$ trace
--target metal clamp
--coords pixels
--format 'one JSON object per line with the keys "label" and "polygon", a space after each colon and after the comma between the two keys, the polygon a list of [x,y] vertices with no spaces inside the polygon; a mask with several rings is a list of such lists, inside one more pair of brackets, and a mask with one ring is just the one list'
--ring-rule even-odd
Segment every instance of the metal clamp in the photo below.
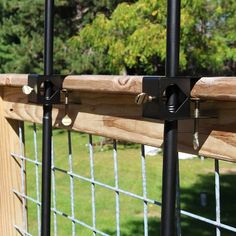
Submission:
{"label": "metal clamp", "polygon": [[[43,75],[31,74],[28,77],[28,85],[23,86],[22,90],[24,94],[28,95],[28,101],[32,103],[43,104],[49,103],[54,104],[59,104],[60,102],[60,92],[62,89],[62,84],[65,77],[66,76],[58,75],[47,76]],[[52,93],[51,97],[47,98],[45,98],[44,93],[44,88],[45,82],[51,83]]]}
{"label": "metal clamp", "polygon": [[[143,106],[143,117],[159,119],[164,120],[172,120],[187,119],[192,118],[190,107],[190,92],[193,86],[199,78],[193,77],[173,77],[169,78],[163,77],[150,76],[143,78],[143,92],[136,97],[135,102],[140,105],[141,103]],[[174,90],[177,97],[177,103],[171,107],[167,107],[168,100],[172,98],[170,98],[171,90]]]}

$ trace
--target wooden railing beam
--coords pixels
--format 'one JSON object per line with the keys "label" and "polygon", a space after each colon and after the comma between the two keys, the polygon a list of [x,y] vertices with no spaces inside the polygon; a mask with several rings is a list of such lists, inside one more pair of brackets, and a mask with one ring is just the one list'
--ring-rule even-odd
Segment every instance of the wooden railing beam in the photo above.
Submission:
{"label": "wooden railing beam", "polygon": [[5,104],[3,100],[4,94],[4,88],[0,88],[0,132],[1,136],[0,143],[0,235],[15,236],[20,234],[17,231],[14,226],[15,225],[25,230],[25,224],[28,223],[23,221],[23,212],[22,199],[13,194],[13,189],[21,193],[21,163],[11,157],[11,153],[20,153],[19,129],[19,125],[23,126],[23,122],[6,118],[4,114],[4,106]]}
{"label": "wooden railing beam", "polygon": [[[143,76],[126,76],[104,75],[70,75],[65,78],[63,84],[63,88],[71,90],[83,91],[92,92],[113,93],[117,94],[137,94],[142,92],[142,80]],[[203,77],[196,83],[191,92],[192,97],[206,100],[229,101],[236,101],[236,77]],[[28,83],[28,74],[0,74],[0,86],[22,87]]]}
{"label": "wooden railing beam", "polygon": [[[161,147],[162,143],[163,125],[161,121],[142,118],[142,108],[134,103],[135,96],[142,91],[142,76],[92,76],[67,76],[64,81],[63,88],[70,90],[69,97],[69,115],[72,119],[72,125],[68,128],[73,130],[82,131],[103,136]],[[230,161],[236,161],[236,98],[235,94],[236,88],[236,77],[231,77],[209,78],[201,78],[193,88],[191,93],[192,97],[197,97],[203,100],[200,106],[200,111],[210,111],[214,110],[216,113],[216,118],[201,119],[199,123],[199,137],[200,147],[198,151],[193,151],[192,143],[193,125],[193,120],[187,120],[179,121],[179,151],[183,151]],[[12,74],[10,75],[0,75],[0,85],[4,91],[3,111],[6,118],[41,123],[42,114],[42,110],[41,106],[28,103],[27,96],[22,93],[21,87],[27,84],[27,75],[20,75]],[[61,121],[64,115],[64,105],[56,105],[53,110],[53,121],[55,127],[63,127]]]}
{"label": "wooden railing beam", "polygon": [[[69,96],[69,107],[68,114],[72,120],[72,124],[68,129],[85,132],[89,133],[127,141],[146,144],[159,147],[162,145],[163,131],[163,124],[161,121],[142,118],[142,108],[134,103],[135,94],[128,94],[120,96],[109,93],[93,93],[72,91]],[[179,121],[179,143],[178,147],[180,151],[192,153],[230,161],[236,161],[236,102],[218,102],[210,101],[201,103],[202,110],[213,109],[217,111],[217,118],[203,119],[199,120],[199,136],[200,148],[196,151],[193,150],[192,140],[193,130],[193,120],[185,120]],[[32,122],[41,123],[42,113],[42,106],[28,103],[27,96],[22,93],[20,88],[4,87],[5,92],[4,101],[4,116],[13,119]],[[65,128],[61,122],[64,115],[65,106],[62,104],[53,107],[53,125],[56,127]]]}

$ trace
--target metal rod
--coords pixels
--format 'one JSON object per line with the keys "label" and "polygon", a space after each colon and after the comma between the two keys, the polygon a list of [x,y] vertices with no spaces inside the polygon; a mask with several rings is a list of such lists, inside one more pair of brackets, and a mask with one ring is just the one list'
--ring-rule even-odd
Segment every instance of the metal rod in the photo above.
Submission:
{"label": "metal rod", "polygon": [[44,71],[45,75],[52,75],[53,73],[53,40],[54,16],[54,0],[45,0],[45,23],[44,28],[45,26],[44,43]]}
{"label": "metal rod", "polygon": [[[56,198],[57,200],[56,189],[56,177],[55,164],[54,147],[54,143],[53,134],[52,137],[52,158],[51,156],[52,163],[51,167],[52,175],[52,200],[53,208],[56,209],[57,207],[57,203]],[[57,231],[58,233],[57,215],[54,211],[53,213],[53,223],[54,225],[53,230],[54,232],[54,236],[56,236],[58,235]]]}
{"label": "metal rod", "polygon": [[[114,169],[115,187],[118,188],[119,188],[119,181],[118,168],[118,164],[117,147],[117,141],[115,140],[113,140],[113,151]],[[120,194],[117,190],[115,193],[116,197],[116,236],[120,236]]]}
{"label": "metal rod", "polygon": [[168,77],[172,77],[176,76],[178,72],[179,62],[179,54],[180,34],[180,9],[181,1],[179,0],[168,0],[167,19],[167,38],[166,59],[166,76]]}
{"label": "metal rod", "polygon": [[[33,125],[34,146],[34,153],[35,159],[34,157],[35,165],[35,178],[36,184],[35,182],[36,190],[36,197],[37,201],[40,201],[40,197],[39,180],[39,167],[38,154],[38,150],[37,133],[37,127],[35,123]],[[41,234],[41,230],[40,207],[41,206],[37,205],[37,220],[38,226],[37,224],[38,230],[38,236],[42,235]]]}
{"label": "metal rod", "polygon": [[[94,157],[93,142],[93,138],[91,134],[89,134],[89,150],[90,168],[90,174],[92,182],[91,183],[91,194],[92,212],[92,220],[93,228],[96,228],[96,210],[95,195],[95,191],[94,174]],[[96,236],[96,232],[94,230],[93,235],[94,236]]]}
{"label": "metal rod", "polygon": [[[26,194],[26,161],[22,159],[21,160],[21,192],[25,194]],[[22,155],[23,157],[24,151],[24,130],[22,125],[18,121],[19,127],[19,133],[20,155]],[[23,220],[23,225],[22,225],[24,230],[27,231],[28,226],[27,225],[27,203],[26,199],[23,198],[22,200],[22,204]]]}
{"label": "metal rod", "polygon": [[[75,206],[74,189],[74,178],[71,174],[70,176],[70,194],[71,210],[71,214],[72,218],[75,218]],[[71,172],[73,172],[73,164],[72,147],[72,142],[71,131],[68,130],[67,132],[68,136],[68,152],[69,170]],[[72,221],[72,236],[75,236],[76,234],[76,226],[74,221]],[[57,235],[58,234],[54,235],[57,236]]]}
{"label": "metal rod", "polygon": [[[220,179],[219,164],[219,160],[215,160],[215,193],[216,209],[216,221],[219,225],[221,222],[221,215],[220,198]],[[216,227],[216,236],[221,236],[221,231],[220,227]]]}
{"label": "metal rod", "polygon": [[177,236],[181,236],[182,235],[181,230],[181,204],[180,199],[181,195],[179,194],[181,194],[180,189],[180,184],[179,167],[179,163],[177,160],[177,165],[176,170],[177,168],[176,183],[176,209],[177,207],[176,212],[176,234]]}
{"label": "metal rod", "polygon": [[[43,138],[42,145],[43,143],[42,154],[42,194],[41,229],[41,236],[50,236],[50,219],[51,197],[51,149],[52,127],[52,105],[50,99],[52,92],[52,86],[49,79],[44,82],[44,94],[46,102],[43,106]],[[54,0],[45,0],[45,24],[44,47],[44,75],[48,76],[50,77],[53,73],[53,18],[54,4]]]}
{"label": "metal rod", "polygon": [[[177,141],[178,123],[176,120],[166,120],[164,126],[164,136],[163,159],[163,165],[162,202],[161,225],[161,236],[172,236],[176,235],[175,211],[176,197],[176,167],[178,159],[177,145]],[[179,61],[180,21],[180,0],[168,0],[167,19],[167,38],[166,71],[166,77],[175,77],[178,71]],[[168,99],[166,104],[170,112],[174,112],[176,108],[177,102],[177,92],[175,86],[170,86],[167,92]]]}
{"label": "metal rod", "polygon": [[[145,149],[144,145],[141,145],[141,155],[142,175],[142,179],[143,197],[146,198],[147,198],[147,186],[146,169],[146,162]],[[143,205],[144,207],[143,211],[144,219],[144,236],[148,236],[148,203],[147,201],[143,201]]]}

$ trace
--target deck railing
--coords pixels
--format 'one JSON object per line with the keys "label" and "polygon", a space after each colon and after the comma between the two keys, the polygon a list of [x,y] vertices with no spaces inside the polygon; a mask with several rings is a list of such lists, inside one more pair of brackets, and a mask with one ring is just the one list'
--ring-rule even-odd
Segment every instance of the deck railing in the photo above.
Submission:
{"label": "deck railing", "polygon": [[[57,215],[63,216],[70,220],[72,225],[72,235],[79,234],[76,230],[76,224],[82,225],[87,228],[95,235],[110,235],[109,232],[104,232],[96,227],[96,204],[95,199],[96,185],[114,192],[115,201],[116,227],[115,234],[120,235],[120,194],[140,200],[143,204],[144,236],[148,235],[148,208],[149,204],[161,206],[160,200],[155,198],[149,198],[146,188],[146,174],[144,145],[161,147],[162,143],[163,125],[161,121],[142,118],[142,108],[134,103],[135,96],[142,91],[142,76],[67,76],[62,87],[67,90],[69,95],[68,115],[72,120],[72,124],[67,127],[63,127],[62,120],[65,115],[65,106],[63,102],[53,108],[53,123],[54,127],[68,130],[67,142],[63,145],[69,147],[68,156],[69,169],[64,169],[56,166],[53,159],[52,166],[52,195],[53,199],[52,210],[54,217],[54,234],[57,235]],[[38,234],[40,234],[40,180],[39,175],[41,163],[37,153],[38,147],[36,135],[37,131],[35,123],[40,124],[42,119],[42,107],[35,104],[28,103],[27,96],[21,92],[22,86],[28,84],[27,75],[20,75],[10,74],[0,76],[1,95],[0,106],[0,130],[2,138],[0,142],[1,164],[0,171],[1,179],[0,183],[1,189],[0,197],[1,205],[0,209],[1,235],[16,235],[20,232],[24,235],[30,235],[28,230],[27,203],[33,202],[37,211]],[[221,77],[217,78],[201,78],[194,87],[191,94],[193,98],[198,98],[202,100],[200,111],[205,113],[214,111],[215,117],[199,120],[199,139],[200,147],[195,152],[192,147],[194,124],[193,120],[185,120],[179,121],[179,151],[182,151],[215,158],[215,183],[216,219],[209,219],[187,211],[181,210],[181,214],[209,223],[215,227],[217,236],[220,235],[220,229],[226,229],[236,233],[234,226],[221,223],[220,208],[219,160],[236,162],[236,94],[236,77]],[[117,144],[115,140],[123,140],[141,144],[141,165],[143,193],[139,194],[120,188],[117,161]],[[113,140],[114,177],[115,181],[112,186],[97,180],[94,174],[92,135],[98,135],[108,137]],[[88,140],[90,167],[90,176],[84,176],[74,172],[71,144],[71,131],[86,132],[89,136]],[[75,203],[74,182],[76,178],[91,185],[92,224],[90,225],[75,217]],[[71,205],[71,210],[69,214],[62,211],[57,207],[56,196],[55,173],[61,172],[70,179],[70,192],[68,199]],[[25,136],[23,126],[25,121],[33,123],[35,156],[31,158],[25,155]],[[29,162],[35,166],[36,190],[35,197],[27,195],[26,172],[26,167]],[[178,232],[182,232],[179,227]]]}

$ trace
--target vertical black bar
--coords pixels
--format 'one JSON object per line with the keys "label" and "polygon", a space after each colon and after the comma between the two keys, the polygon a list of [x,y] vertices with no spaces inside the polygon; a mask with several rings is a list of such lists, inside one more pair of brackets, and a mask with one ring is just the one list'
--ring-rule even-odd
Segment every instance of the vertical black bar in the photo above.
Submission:
{"label": "vertical black bar", "polygon": [[50,223],[51,193],[51,149],[52,127],[52,105],[50,99],[52,92],[52,85],[50,81],[50,76],[53,75],[53,30],[54,0],[45,0],[45,23],[44,46],[44,75],[48,78],[44,84],[44,89],[45,103],[43,106],[43,138],[42,145],[43,143],[42,158],[42,199],[41,222],[41,236],[50,236]]}
{"label": "vertical black bar", "polygon": [[[178,159],[177,144],[178,122],[177,120],[166,120],[164,126],[164,136],[163,159],[163,178],[162,203],[161,226],[161,236],[172,236],[176,235],[175,211],[176,209],[176,167]],[[174,77],[178,74],[179,60],[180,24],[180,0],[168,0],[167,19],[167,37],[166,72],[166,77]],[[174,111],[177,104],[177,92],[173,86],[168,89],[167,94],[168,98],[167,105],[170,112]]]}
{"label": "vertical black bar", "polygon": [[179,64],[179,55],[180,35],[180,0],[168,0],[167,19],[167,34],[166,63],[166,77],[173,77],[177,76]]}
{"label": "vertical black bar", "polygon": [[54,0],[45,0],[45,23],[44,46],[44,71],[45,75],[52,75],[53,73],[53,37],[54,19]]}

